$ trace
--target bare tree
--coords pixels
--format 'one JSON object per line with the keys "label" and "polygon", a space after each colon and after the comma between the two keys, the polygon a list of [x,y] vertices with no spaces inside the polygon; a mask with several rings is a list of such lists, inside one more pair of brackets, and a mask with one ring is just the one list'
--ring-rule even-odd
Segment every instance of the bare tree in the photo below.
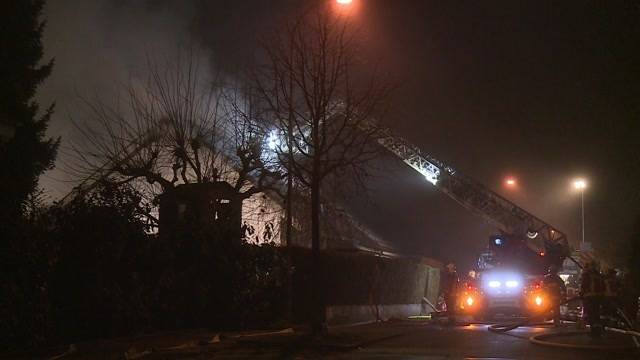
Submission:
{"label": "bare tree", "polygon": [[[77,189],[80,193],[89,190],[92,184],[99,180],[106,180],[119,184],[131,183],[143,192],[150,202],[157,201],[157,196],[171,191],[181,184],[202,183],[225,181],[231,184],[237,194],[234,200],[242,201],[274,185],[277,180],[277,175],[267,169],[263,160],[264,135],[254,118],[256,114],[250,98],[244,97],[242,91],[235,88],[225,89],[218,83],[206,78],[200,70],[197,62],[191,54],[186,60],[181,59],[161,65],[149,60],[148,77],[143,84],[131,84],[127,87],[125,100],[114,105],[100,100],[84,101],[89,111],[85,122],[77,126],[83,138],[83,142],[73,146],[73,157],[72,170],[83,181]],[[151,221],[157,224],[157,220],[153,214],[148,214]]]}
{"label": "bare tree", "polygon": [[[261,100],[266,106],[269,118],[273,119],[276,138],[282,140],[274,141],[282,164],[291,179],[309,189],[311,201],[311,241],[315,273],[311,275],[315,287],[319,280],[319,253],[320,245],[321,197],[325,191],[323,186],[329,178],[348,173],[358,178],[366,174],[366,165],[378,152],[378,148],[373,145],[378,131],[370,119],[379,110],[387,96],[388,89],[377,81],[375,75],[366,77],[360,76],[357,46],[354,33],[343,19],[336,18],[329,12],[319,10],[307,13],[278,33],[264,48],[267,55],[267,62],[256,77]],[[323,330],[324,310],[320,292],[312,298],[317,299],[312,326],[315,334]]]}

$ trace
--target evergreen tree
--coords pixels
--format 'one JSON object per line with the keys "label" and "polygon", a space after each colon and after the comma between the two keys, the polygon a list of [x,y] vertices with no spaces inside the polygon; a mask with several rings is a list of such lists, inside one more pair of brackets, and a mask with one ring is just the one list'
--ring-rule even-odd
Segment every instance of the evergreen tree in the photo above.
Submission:
{"label": "evergreen tree", "polygon": [[45,0],[6,0],[0,6],[0,185],[0,222],[15,220],[20,216],[27,197],[36,189],[39,177],[44,171],[53,167],[59,141],[44,137],[54,105],[49,106],[43,114],[39,115],[39,106],[34,100],[36,89],[50,75],[53,65],[52,59],[42,65],[43,50],[41,38],[45,24],[40,18]]}
{"label": "evergreen tree", "polygon": [[47,285],[50,243],[46,237],[46,227],[39,226],[32,216],[25,216],[30,200],[37,195],[38,176],[53,166],[59,141],[45,138],[46,129],[53,110],[53,104],[42,113],[34,99],[37,88],[49,75],[53,66],[53,59],[41,65],[43,49],[41,40],[44,26],[41,16],[44,0],[5,0],[0,3],[0,314],[0,348],[16,348],[45,343],[50,323],[48,316]]}

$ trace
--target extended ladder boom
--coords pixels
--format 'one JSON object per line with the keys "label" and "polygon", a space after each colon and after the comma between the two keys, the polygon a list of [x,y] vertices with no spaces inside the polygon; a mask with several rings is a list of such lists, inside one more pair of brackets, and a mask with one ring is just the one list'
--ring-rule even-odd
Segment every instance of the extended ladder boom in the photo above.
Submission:
{"label": "extended ladder boom", "polygon": [[429,155],[422,153],[418,148],[402,138],[393,135],[387,128],[378,133],[376,141],[422,175],[439,190],[472,212],[477,214],[506,234],[517,236],[528,240],[528,244],[532,244],[538,249],[543,251],[552,247],[560,247],[565,254],[568,250],[568,244],[566,235],[547,223],[474,180],[463,175],[451,167]]}

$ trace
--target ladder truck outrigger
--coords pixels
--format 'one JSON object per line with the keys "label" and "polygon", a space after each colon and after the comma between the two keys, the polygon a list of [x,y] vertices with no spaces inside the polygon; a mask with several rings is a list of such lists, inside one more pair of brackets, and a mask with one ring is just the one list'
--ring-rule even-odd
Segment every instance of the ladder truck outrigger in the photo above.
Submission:
{"label": "ladder truck outrigger", "polygon": [[471,178],[464,175],[449,165],[424,152],[404,139],[394,135],[387,129],[379,129],[376,138],[377,142],[419,173],[440,191],[470,211],[480,216],[497,229],[500,233],[491,237],[486,249],[479,257],[476,270],[479,275],[473,286],[466,284],[457,300],[461,311],[481,318],[497,314],[522,314],[529,315],[549,310],[541,284],[542,279],[548,268],[552,266],[560,268],[570,253],[570,248],[565,234],[549,224]]}

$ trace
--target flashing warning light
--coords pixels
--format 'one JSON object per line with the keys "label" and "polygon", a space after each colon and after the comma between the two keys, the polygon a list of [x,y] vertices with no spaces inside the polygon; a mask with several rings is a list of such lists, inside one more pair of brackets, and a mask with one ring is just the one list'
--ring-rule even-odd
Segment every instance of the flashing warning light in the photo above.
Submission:
{"label": "flashing warning light", "polygon": [[353,0],[336,0],[337,3],[341,5],[347,5],[351,4]]}
{"label": "flashing warning light", "polygon": [[543,302],[543,301],[542,297],[538,295],[539,296],[536,296],[534,301],[537,306],[541,306]]}
{"label": "flashing warning light", "polygon": [[474,301],[473,297],[469,296],[468,296],[466,300],[466,302],[468,306],[472,306],[474,302]]}
{"label": "flashing warning light", "polygon": [[540,252],[539,255],[541,256],[545,256],[545,252]]}
{"label": "flashing warning light", "polygon": [[518,281],[512,280],[506,282],[506,286],[510,288],[514,288],[518,286],[519,285]]}

